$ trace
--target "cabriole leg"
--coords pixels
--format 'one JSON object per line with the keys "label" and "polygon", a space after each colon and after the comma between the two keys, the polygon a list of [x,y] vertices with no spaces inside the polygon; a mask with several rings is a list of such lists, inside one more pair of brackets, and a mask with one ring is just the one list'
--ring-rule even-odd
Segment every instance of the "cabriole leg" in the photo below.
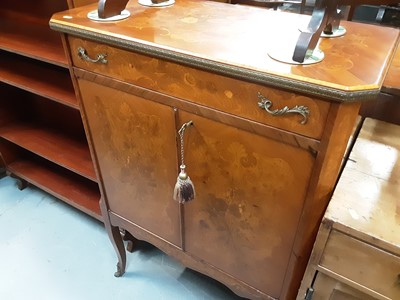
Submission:
{"label": "cabriole leg", "polygon": [[114,274],[115,277],[120,277],[125,273],[126,261],[126,254],[121,234],[120,233],[119,227],[114,226],[110,226],[110,229],[107,229],[110,238],[118,257],[117,270]]}
{"label": "cabriole leg", "polygon": [[117,266],[117,270],[114,274],[115,277],[120,277],[125,273],[126,263],[126,254],[123,241],[119,227],[115,226],[112,226],[110,220],[107,207],[103,200],[104,199],[100,199],[100,205],[103,217],[106,230],[113,246],[117,254],[118,260]]}

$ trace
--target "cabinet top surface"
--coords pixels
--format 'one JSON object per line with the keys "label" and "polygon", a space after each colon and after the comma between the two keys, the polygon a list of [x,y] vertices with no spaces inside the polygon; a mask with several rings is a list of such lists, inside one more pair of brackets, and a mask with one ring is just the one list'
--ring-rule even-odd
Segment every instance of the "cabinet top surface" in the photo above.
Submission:
{"label": "cabinet top surface", "polygon": [[361,130],[346,166],[342,174],[324,218],[334,221],[333,227],[343,230],[351,234],[370,241],[383,247],[389,246],[392,251],[400,255],[400,131],[400,126],[372,119],[366,119]]}
{"label": "cabinet top surface", "polygon": [[131,50],[144,52],[148,54],[219,72],[228,75],[285,88],[322,95],[337,100],[356,100],[378,92],[384,79],[394,51],[399,34],[397,29],[350,22],[342,22],[348,32],[341,38],[321,38],[319,47],[326,55],[322,62],[310,65],[298,65],[283,63],[270,58],[268,54],[281,50],[285,51],[287,45],[295,43],[299,34],[299,28],[306,28],[311,16],[273,11],[260,8],[205,1],[188,1],[177,0],[174,5],[162,8],[147,7],[140,5],[135,1],[130,1],[127,8],[131,15],[125,20],[113,22],[92,22],[86,15],[97,8],[94,4],[55,14],[50,21],[50,26],[56,30]]}

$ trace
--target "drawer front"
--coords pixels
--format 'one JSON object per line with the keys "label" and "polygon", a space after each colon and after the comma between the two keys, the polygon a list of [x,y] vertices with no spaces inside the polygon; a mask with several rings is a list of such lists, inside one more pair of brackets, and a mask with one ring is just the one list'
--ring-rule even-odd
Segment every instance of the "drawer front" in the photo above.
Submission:
{"label": "drawer front", "polygon": [[[324,101],[294,93],[250,83],[156,58],[127,51],[94,42],[88,41],[73,37],[69,37],[72,60],[74,66],[115,78],[142,87],[199,104],[237,116],[316,139],[321,138],[330,105],[329,101]],[[310,113],[305,118],[304,113],[305,109]],[[104,58],[97,56],[103,54]]]}
{"label": "drawer front", "polygon": [[313,287],[314,291],[312,295],[312,300],[366,300],[376,300],[376,299],[345,284],[344,284],[321,272],[318,272],[316,277],[314,281]]}
{"label": "drawer front", "polygon": [[400,284],[399,280],[400,272],[400,258],[377,248],[333,230],[329,238],[321,260],[320,265],[339,275],[344,277],[391,299],[400,299]]}

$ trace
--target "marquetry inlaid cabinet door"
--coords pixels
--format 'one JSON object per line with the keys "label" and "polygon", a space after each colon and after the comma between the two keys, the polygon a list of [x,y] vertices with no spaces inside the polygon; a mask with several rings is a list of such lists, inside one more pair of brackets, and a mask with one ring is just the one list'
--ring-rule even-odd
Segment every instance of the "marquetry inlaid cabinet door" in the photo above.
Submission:
{"label": "marquetry inlaid cabinet door", "polygon": [[243,281],[273,297],[279,297],[308,185],[314,162],[314,157],[308,150],[255,134],[225,124],[188,113],[180,111],[179,118],[182,123],[192,120],[194,125],[185,130],[185,163],[196,190],[196,198],[191,202],[184,204],[184,248],[190,254]]}
{"label": "marquetry inlaid cabinet door", "polygon": [[78,81],[81,93],[85,117],[101,177],[102,185],[110,211],[173,244],[180,246],[181,242],[179,204],[171,200],[178,170],[175,120],[173,108],[149,100],[88,81],[80,78]]}

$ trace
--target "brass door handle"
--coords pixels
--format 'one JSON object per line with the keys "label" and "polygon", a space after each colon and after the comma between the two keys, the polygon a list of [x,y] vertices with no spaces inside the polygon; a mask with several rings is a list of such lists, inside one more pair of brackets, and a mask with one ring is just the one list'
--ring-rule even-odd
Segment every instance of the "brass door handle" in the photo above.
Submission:
{"label": "brass door handle", "polygon": [[98,63],[107,64],[108,61],[106,60],[107,54],[97,54],[96,58],[94,59],[90,58],[87,54],[87,52],[84,48],[80,47],[78,47],[78,56],[82,59],[86,61],[94,63]]}
{"label": "brass door handle", "polygon": [[270,100],[265,97],[260,93],[258,93],[258,97],[260,101],[259,103],[258,101],[258,106],[263,109],[270,114],[274,116],[278,116],[293,113],[299,114],[303,116],[303,119],[299,123],[303,125],[307,123],[309,114],[310,112],[308,107],[304,106],[296,106],[292,108],[290,108],[287,106],[281,109],[270,110],[271,106],[273,105],[271,100]]}

